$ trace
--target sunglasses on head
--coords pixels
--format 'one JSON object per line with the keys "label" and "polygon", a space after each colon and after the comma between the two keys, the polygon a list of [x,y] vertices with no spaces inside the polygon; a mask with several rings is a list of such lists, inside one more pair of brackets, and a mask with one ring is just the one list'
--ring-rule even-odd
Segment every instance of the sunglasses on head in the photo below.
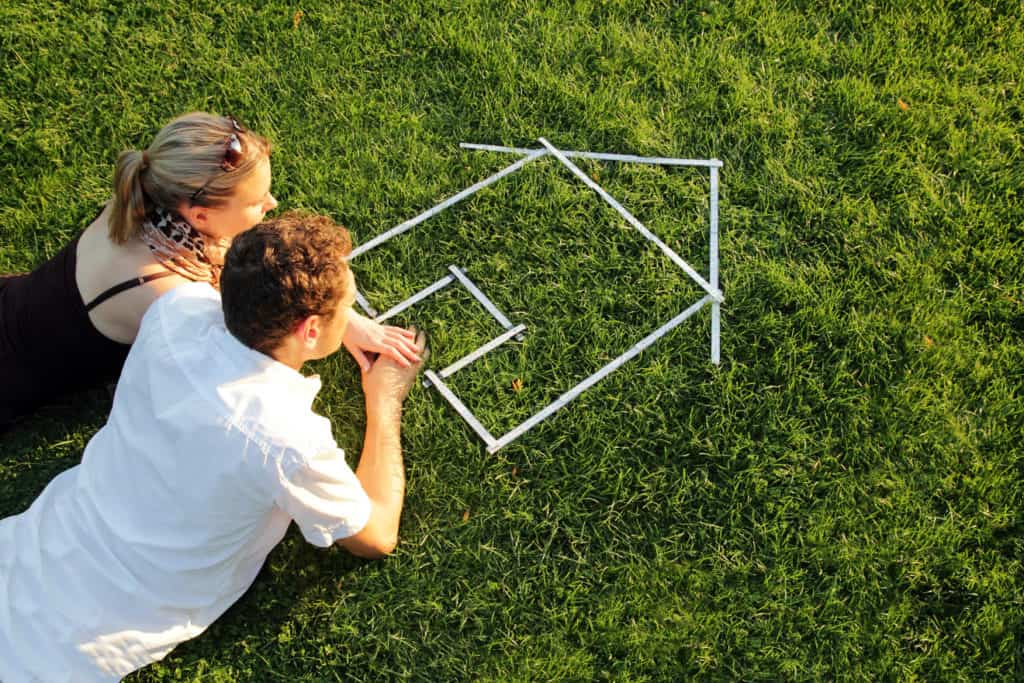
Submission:
{"label": "sunglasses on head", "polygon": [[[229,116],[227,118],[234,130],[226,140],[224,153],[220,165],[221,171],[228,172],[235,170],[241,162],[243,158],[243,148],[239,135],[248,131],[234,118]],[[215,175],[209,178],[198,190],[191,195],[190,203],[194,204],[197,200],[204,192],[209,184],[214,179]]]}

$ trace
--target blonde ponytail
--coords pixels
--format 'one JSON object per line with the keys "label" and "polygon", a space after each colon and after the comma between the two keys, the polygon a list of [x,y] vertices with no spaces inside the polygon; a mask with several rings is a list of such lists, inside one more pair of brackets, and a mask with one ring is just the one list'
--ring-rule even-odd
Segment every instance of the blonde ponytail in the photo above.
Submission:
{"label": "blonde ponytail", "polygon": [[114,198],[111,216],[109,222],[109,237],[115,244],[123,244],[131,238],[146,214],[145,192],[140,177],[145,168],[143,151],[123,151],[119,156],[116,164],[114,178]]}

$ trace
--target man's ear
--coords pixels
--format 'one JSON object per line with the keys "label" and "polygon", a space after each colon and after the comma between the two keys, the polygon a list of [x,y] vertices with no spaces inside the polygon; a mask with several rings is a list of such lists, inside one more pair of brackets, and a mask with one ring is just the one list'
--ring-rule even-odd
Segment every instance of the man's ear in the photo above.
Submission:
{"label": "man's ear", "polygon": [[302,347],[310,350],[315,348],[319,340],[323,330],[321,316],[315,315],[311,315],[298,323],[295,333]]}

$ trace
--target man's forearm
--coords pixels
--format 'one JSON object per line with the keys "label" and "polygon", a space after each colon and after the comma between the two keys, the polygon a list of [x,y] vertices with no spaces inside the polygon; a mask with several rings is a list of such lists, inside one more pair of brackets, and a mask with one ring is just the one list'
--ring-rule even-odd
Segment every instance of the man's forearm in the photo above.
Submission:
{"label": "man's forearm", "polygon": [[397,402],[388,402],[382,405],[367,405],[367,425],[363,450],[355,473],[364,489],[381,514],[380,529],[389,531],[396,536],[405,492],[405,475],[400,440],[401,404]]}

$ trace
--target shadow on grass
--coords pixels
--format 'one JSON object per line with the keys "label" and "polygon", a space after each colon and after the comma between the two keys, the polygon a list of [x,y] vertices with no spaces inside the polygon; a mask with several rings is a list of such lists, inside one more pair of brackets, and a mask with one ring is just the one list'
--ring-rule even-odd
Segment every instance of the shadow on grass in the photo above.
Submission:
{"label": "shadow on grass", "polygon": [[0,518],[23,512],[56,475],[80,463],[83,452],[89,440],[105,422],[111,406],[111,392],[105,387],[70,394],[57,401],[21,418],[0,433]]}

